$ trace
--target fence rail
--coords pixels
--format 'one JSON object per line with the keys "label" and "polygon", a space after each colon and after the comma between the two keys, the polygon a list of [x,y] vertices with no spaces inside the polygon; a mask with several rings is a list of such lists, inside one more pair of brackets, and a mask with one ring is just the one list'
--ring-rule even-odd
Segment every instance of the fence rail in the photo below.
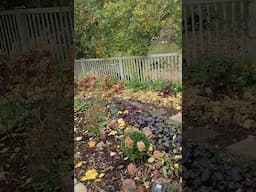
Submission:
{"label": "fence rail", "polygon": [[121,79],[129,81],[134,80],[146,81],[149,80],[169,80],[174,81],[182,79],[182,55],[179,53],[170,53],[166,54],[159,54],[144,56],[115,57],[109,58],[105,58],[83,59],[75,60],[74,72],[75,78],[86,77],[91,73],[95,73],[98,77],[102,77],[105,74],[107,74],[118,79]]}
{"label": "fence rail", "polygon": [[52,7],[50,8],[20,9],[12,10],[6,10],[0,11],[0,49],[6,52],[10,56],[14,55],[32,48],[38,48],[46,46],[52,50],[56,56],[58,60],[66,60],[70,53],[70,48],[73,43],[73,13],[71,8],[67,7]]}

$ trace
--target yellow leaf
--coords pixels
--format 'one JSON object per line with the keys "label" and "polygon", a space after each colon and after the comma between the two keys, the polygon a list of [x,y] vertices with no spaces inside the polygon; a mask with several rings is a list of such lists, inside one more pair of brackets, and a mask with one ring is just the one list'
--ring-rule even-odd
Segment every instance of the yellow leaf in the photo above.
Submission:
{"label": "yellow leaf", "polygon": [[179,168],[179,164],[177,163],[176,163],[172,166],[177,169]]}
{"label": "yellow leaf", "polygon": [[80,181],[95,180],[97,178],[98,174],[97,170],[95,169],[90,169],[92,170],[88,170],[85,174],[85,175],[80,178]]}
{"label": "yellow leaf", "polygon": [[117,134],[117,131],[113,130],[107,135],[109,136],[113,136]]}
{"label": "yellow leaf", "polygon": [[128,114],[128,110],[125,110],[124,112],[123,110],[123,114]]}
{"label": "yellow leaf", "polygon": [[83,161],[78,162],[75,166],[75,168],[79,168],[83,165]]}
{"label": "yellow leaf", "polygon": [[151,152],[153,151],[153,145],[150,145],[148,151]]}
{"label": "yellow leaf", "polygon": [[119,120],[118,118],[118,123],[120,127],[125,127],[126,125],[125,121],[121,118]]}
{"label": "yellow leaf", "polygon": [[99,178],[101,178],[105,176],[105,173],[101,173],[99,176]]}
{"label": "yellow leaf", "polygon": [[88,142],[89,147],[92,148],[96,146],[96,141],[92,140]]}

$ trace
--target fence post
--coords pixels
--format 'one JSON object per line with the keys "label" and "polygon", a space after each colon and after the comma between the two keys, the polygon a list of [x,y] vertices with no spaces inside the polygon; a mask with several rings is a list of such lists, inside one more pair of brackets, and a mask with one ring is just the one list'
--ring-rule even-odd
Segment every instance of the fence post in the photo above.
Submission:
{"label": "fence post", "polygon": [[18,31],[19,35],[20,43],[22,53],[24,53],[26,50],[26,38],[27,34],[25,26],[26,28],[26,26],[24,18],[24,15],[22,15],[22,10],[16,10],[15,14],[16,18]]}
{"label": "fence post", "polygon": [[121,57],[119,57],[119,66],[121,78],[123,81],[125,79],[124,72],[123,62],[123,58]]}
{"label": "fence post", "polygon": [[178,67],[179,65],[178,75],[179,79],[177,80],[182,81],[182,62],[183,64],[182,60],[183,62],[182,55],[183,54],[179,54],[179,62]]}
{"label": "fence post", "polygon": [[80,63],[82,68],[83,73],[83,77],[85,77],[85,75],[84,66],[82,61],[84,60],[80,59]]}

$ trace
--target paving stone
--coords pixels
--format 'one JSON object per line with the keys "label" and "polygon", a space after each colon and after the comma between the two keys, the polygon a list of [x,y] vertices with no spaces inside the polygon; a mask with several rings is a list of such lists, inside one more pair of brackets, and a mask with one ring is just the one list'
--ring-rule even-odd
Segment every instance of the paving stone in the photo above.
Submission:
{"label": "paving stone", "polygon": [[233,144],[227,147],[227,150],[234,154],[244,157],[249,160],[251,160],[256,161],[256,138],[253,136],[249,136],[249,137],[239,142]]}
{"label": "paving stone", "polygon": [[191,130],[185,131],[183,133],[185,138],[188,138],[193,140],[194,141],[201,141],[203,140],[215,138],[217,136],[221,134],[219,133],[214,131],[206,128],[204,127],[200,128],[192,128]]}
{"label": "paving stone", "polygon": [[78,181],[75,177],[74,179],[74,184],[75,186],[78,182]]}
{"label": "paving stone", "polygon": [[87,189],[85,185],[81,183],[77,183],[74,187],[74,192],[87,192]]}

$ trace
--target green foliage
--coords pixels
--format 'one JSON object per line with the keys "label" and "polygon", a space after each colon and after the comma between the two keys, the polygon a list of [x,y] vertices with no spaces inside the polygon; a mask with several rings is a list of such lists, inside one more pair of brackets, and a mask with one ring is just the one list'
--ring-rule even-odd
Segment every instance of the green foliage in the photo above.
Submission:
{"label": "green foliage", "polygon": [[232,70],[231,70],[234,64],[233,60],[231,58],[215,57],[209,57],[209,58],[201,60],[193,60],[189,66],[184,69],[185,70],[186,78],[189,79],[189,82],[194,83],[203,83],[217,81],[222,82],[228,80],[230,80],[232,76]]}
{"label": "green foliage", "polygon": [[129,81],[125,82],[125,87],[129,89],[135,90],[145,90],[149,89],[157,91],[168,90],[172,91],[175,93],[180,93],[182,90],[182,83],[177,81],[178,82],[160,81],[147,81],[131,80],[133,81]]}
{"label": "green foliage", "polygon": [[112,118],[116,118],[118,115],[118,110],[116,104],[112,103],[111,103],[109,107],[109,108],[111,115]]}
{"label": "green foliage", "polygon": [[85,129],[88,131],[88,135],[91,137],[98,137],[100,134],[100,129],[106,127],[107,125],[107,117],[106,119],[107,114],[105,108],[107,104],[105,100],[100,97],[95,97],[90,103],[90,105],[85,114],[87,120],[85,125]]}
{"label": "green foliage", "polygon": [[86,111],[88,109],[89,105],[90,105],[88,101],[81,99],[75,99],[74,102],[74,112],[82,111]]}
{"label": "green foliage", "polygon": [[155,35],[158,34],[163,27],[170,25],[175,32],[180,33],[178,36],[181,36],[181,3],[179,0],[156,0],[152,1],[142,0],[122,0],[116,1],[112,0],[102,1],[96,0],[98,1],[89,0],[85,1],[81,0],[75,0],[75,46],[76,58],[84,57],[88,58],[127,55],[143,55],[148,53],[151,38]]}
{"label": "green foliage", "polygon": [[[140,159],[148,155],[148,150],[150,146],[150,142],[148,138],[143,132],[137,131],[131,131],[133,132],[129,132],[124,135],[121,140],[121,149],[124,154],[129,158],[132,160]],[[139,151],[137,146],[137,142],[138,142],[141,141],[145,144],[145,148],[144,151]],[[132,141],[132,143],[131,147],[128,147],[125,142],[125,140],[128,136]]]}

